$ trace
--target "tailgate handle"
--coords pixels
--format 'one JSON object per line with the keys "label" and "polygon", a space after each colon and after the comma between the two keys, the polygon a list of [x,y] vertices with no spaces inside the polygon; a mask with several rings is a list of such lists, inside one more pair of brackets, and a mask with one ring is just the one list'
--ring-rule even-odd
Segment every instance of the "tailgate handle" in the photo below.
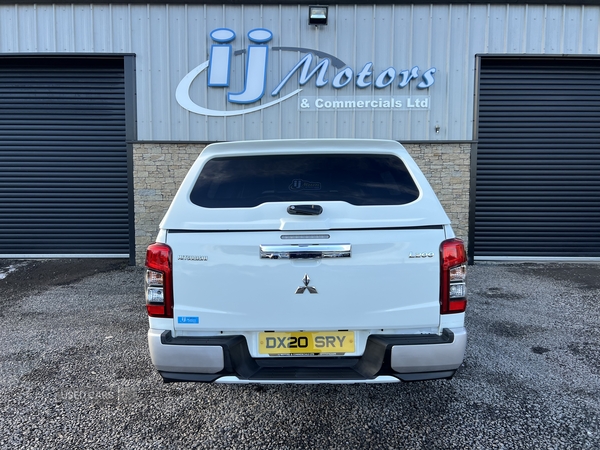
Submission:
{"label": "tailgate handle", "polygon": [[351,257],[351,244],[302,244],[298,245],[260,245],[260,259],[311,259],[334,258]]}
{"label": "tailgate handle", "polygon": [[319,205],[292,205],[287,208],[287,212],[292,215],[319,215],[323,212],[323,208]]}

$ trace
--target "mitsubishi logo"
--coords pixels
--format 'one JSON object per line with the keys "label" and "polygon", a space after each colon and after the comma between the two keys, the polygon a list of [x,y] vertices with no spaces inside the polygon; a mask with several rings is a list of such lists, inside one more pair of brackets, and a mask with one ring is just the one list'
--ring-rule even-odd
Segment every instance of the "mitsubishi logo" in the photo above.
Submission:
{"label": "mitsubishi logo", "polygon": [[303,294],[308,288],[309,293],[312,294],[318,294],[317,289],[311,286],[309,286],[310,280],[309,276],[306,273],[303,278],[303,280],[304,286],[302,286],[298,287],[295,293],[298,294]]}

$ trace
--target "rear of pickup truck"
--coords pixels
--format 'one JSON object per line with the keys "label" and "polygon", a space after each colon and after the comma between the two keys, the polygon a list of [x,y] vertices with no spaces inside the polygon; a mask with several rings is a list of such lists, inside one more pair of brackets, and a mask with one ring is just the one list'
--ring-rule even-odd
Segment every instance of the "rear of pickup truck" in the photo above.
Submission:
{"label": "rear of pickup truck", "polygon": [[466,344],[464,313],[466,306],[466,258],[462,242],[454,237],[448,218],[421,171],[399,143],[388,141],[344,140],[307,140],[303,141],[262,141],[215,144],[207,147],[190,170],[160,226],[157,241],[147,249],[146,300],[150,326],[148,334],[151,359],[164,380],[233,383],[344,383],[412,381],[452,377],[462,362]]}

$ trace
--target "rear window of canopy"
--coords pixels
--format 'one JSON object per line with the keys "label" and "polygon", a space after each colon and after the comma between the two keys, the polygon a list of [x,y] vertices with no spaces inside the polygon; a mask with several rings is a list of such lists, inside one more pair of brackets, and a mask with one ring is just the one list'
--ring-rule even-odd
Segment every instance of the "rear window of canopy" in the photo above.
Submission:
{"label": "rear window of canopy", "polygon": [[341,201],[358,206],[387,205],[403,205],[418,199],[419,190],[403,162],[397,156],[384,154],[303,154],[301,155],[271,155],[232,157],[216,157],[206,163],[193,188],[190,199],[196,205],[208,208],[250,208],[269,202],[310,202]]}

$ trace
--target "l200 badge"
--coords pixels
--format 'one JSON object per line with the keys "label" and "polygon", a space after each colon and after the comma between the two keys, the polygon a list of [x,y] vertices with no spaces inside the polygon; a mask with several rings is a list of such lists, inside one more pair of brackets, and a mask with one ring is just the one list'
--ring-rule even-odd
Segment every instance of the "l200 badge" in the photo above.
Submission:
{"label": "l200 badge", "polygon": [[431,252],[413,253],[409,253],[409,258],[433,258],[435,253]]}

